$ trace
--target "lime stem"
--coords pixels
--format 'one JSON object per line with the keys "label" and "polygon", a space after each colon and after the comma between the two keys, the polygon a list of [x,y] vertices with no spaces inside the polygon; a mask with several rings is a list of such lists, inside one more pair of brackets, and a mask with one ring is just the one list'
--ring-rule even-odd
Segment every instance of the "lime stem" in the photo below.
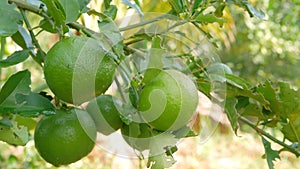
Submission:
{"label": "lime stem", "polygon": [[280,145],[289,151],[294,154],[298,157],[300,156],[300,152],[290,146],[279,140],[265,131],[261,129],[258,127],[248,119],[246,117],[240,116],[239,115],[239,119],[246,124],[256,131],[258,134],[263,135],[274,142]]}

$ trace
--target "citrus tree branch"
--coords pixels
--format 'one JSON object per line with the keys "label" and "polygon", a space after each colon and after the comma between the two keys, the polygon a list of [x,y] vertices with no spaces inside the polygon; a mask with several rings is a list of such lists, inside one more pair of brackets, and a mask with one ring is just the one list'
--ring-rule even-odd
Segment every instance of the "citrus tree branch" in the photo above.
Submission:
{"label": "citrus tree branch", "polygon": [[258,127],[248,119],[242,116],[239,116],[239,119],[246,124],[256,131],[258,134],[263,135],[274,142],[280,145],[289,151],[294,154],[298,157],[300,156],[300,152],[290,146],[279,140],[265,131],[261,129]]}
{"label": "citrus tree branch", "polygon": [[[36,52],[39,52],[41,57],[42,57],[44,61],[45,57],[45,54],[43,53],[43,49],[42,51],[40,44],[39,46],[39,43],[35,37],[34,33],[33,32],[30,24],[23,9],[20,8],[20,11],[22,15],[23,19],[28,30],[32,39],[33,43],[36,47],[37,49],[38,47],[38,51]],[[42,65],[41,61],[36,57],[37,56],[31,55],[34,60],[41,66],[42,66]]]}

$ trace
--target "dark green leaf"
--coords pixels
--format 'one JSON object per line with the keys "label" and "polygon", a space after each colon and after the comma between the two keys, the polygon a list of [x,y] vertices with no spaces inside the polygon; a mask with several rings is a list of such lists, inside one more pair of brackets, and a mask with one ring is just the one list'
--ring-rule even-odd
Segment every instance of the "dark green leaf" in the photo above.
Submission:
{"label": "dark green leaf", "polygon": [[271,146],[270,142],[268,141],[263,137],[262,136],[262,140],[265,150],[265,154],[269,168],[270,169],[274,169],[274,165],[273,162],[274,160],[275,162],[276,158],[280,159],[279,152],[272,149]]}
{"label": "dark green leaf", "polygon": [[201,14],[198,15],[195,19],[196,22],[200,23],[204,23],[204,24],[217,22],[218,23],[221,25],[227,22],[228,21],[224,18],[221,18],[217,17],[213,14],[205,14],[205,15],[201,13]]}
{"label": "dark green leaf", "polygon": [[222,5],[219,5],[216,9],[214,13],[216,17],[222,17],[223,15],[223,11],[226,6],[225,4],[220,4]]}
{"label": "dark green leaf", "polygon": [[112,0],[104,0],[104,8],[107,9],[110,7],[110,4]]}
{"label": "dark green leaf", "polygon": [[0,110],[3,105],[10,105],[15,103],[15,94],[18,93],[24,94],[28,94],[30,93],[30,89],[29,85],[31,84],[30,76],[30,72],[27,70],[23,70],[25,71],[21,71],[11,76],[3,86],[0,92]]}
{"label": "dark green leaf", "polygon": [[193,12],[202,4],[203,0],[194,0],[194,1],[191,11],[192,9],[192,13]]}
{"label": "dark green leaf", "polygon": [[0,60],[0,68],[7,67],[20,63],[26,60],[29,56],[30,49],[25,49],[27,50],[18,51],[14,52],[11,56],[8,57],[4,60]]}
{"label": "dark green leaf", "polygon": [[16,95],[16,105],[12,111],[25,117],[36,117],[41,114],[43,114],[44,111],[55,111],[55,109],[51,102],[46,98],[36,93],[30,93],[29,95],[17,94]]}
{"label": "dark green leaf", "polygon": [[18,30],[15,34],[13,34],[12,38],[18,45],[24,49],[33,48],[32,40],[30,36],[26,30],[21,26],[20,27],[19,25]]}
{"label": "dark green leaf", "polygon": [[254,103],[250,103],[250,104],[246,106],[242,114],[244,116],[251,116],[258,117],[260,119],[264,119],[265,116],[263,115],[262,111],[262,107],[258,104]]}
{"label": "dark green leaf", "polygon": [[226,98],[225,105],[225,111],[230,122],[233,129],[235,133],[236,134],[237,134],[238,126],[238,114],[236,110],[236,107],[235,107],[238,102],[236,98]]}
{"label": "dark green leaf", "polygon": [[15,4],[9,4],[8,5],[7,0],[1,0],[0,3],[0,37],[3,36],[5,36],[4,37],[13,35],[18,30],[18,26],[22,24],[22,15],[18,12],[13,9],[17,8]]}

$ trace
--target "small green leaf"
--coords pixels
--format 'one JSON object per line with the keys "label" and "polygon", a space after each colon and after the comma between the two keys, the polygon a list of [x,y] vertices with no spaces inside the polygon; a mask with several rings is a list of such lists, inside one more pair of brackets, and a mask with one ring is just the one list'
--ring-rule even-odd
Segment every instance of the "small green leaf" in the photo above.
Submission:
{"label": "small green leaf", "polygon": [[26,60],[29,56],[30,49],[25,49],[27,50],[18,51],[14,52],[11,56],[8,57],[4,60],[0,60],[0,68],[7,67],[14,65],[15,65],[22,62]]}
{"label": "small green leaf", "polygon": [[255,16],[256,17],[261,19],[266,20],[266,16],[265,13],[260,10],[257,9],[250,4],[251,3],[247,1],[243,1],[245,7],[251,17]]}
{"label": "small green leaf", "polygon": [[276,158],[280,159],[279,152],[272,149],[271,146],[270,142],[268,141],[262,136],[262,140],[265,150],[265,154],[269,168],[270,169],[274,169],[274,165],[273,162],[274,160],[275,162]]}
{"label": "small green leaf", "polygon": [[296,116],[300,117],[300,90],[296,90],[292,89],[291,88],[289,84],[285,82],[279,82],[279,86],[280,90],[279,96],[282,106],[280,110],[281,116],[285,117],[286,115],[290,117],[291,116]]}
{"label": "small green leaf", "polygon": [[31,84],[30,76],[30,72],[28,70],[24,70],[24,71],[17,72],[17,73],[9,77],[9,78],[5,84],[3,86],[0,92],[0,110],[3,105],[10,105],[15,103],[15,94],[18,93],[24,94],[28,94],[30,93],[30,89],[29,85]]}
{"label": "small green leaf", "polygon": [[18,12],[13,9],[17,8],[15,4],[9,4],[8,5],[7,0],[1,0],[0,3],[0,37],[3,36],[5,37],[13,35],[18,30],[18,26],[22,24],[22,15]]}
{"label": "small green leaf", "polygon": [[227,22],[227,19],[223,18],[216,17],[214,14],[205,14],[205,15],[201,13],[201,14],[198,15],[195,19],[195,21],[199,23],[203,23],[205,24],[217,22],[218,23],[221,25]]}
{"label": "small green leaf", "polygon": [[252,85],[248,82],[240,77],[236,76],[232,74],[225,74],[225,76],[227,80],[226,79],[227,83],[228,83],[234,86],[238,87],[242,87],[244,89],[249,89]]}
{"label": "small green leaf", "polygon": [[238,126],[238,114],[236,110],[236,107],[235,107],[238,102],[236,98],[226,98],[225,105],[225,111],[230,122],[233,129],[235,133],[236,134],[237,134]]}

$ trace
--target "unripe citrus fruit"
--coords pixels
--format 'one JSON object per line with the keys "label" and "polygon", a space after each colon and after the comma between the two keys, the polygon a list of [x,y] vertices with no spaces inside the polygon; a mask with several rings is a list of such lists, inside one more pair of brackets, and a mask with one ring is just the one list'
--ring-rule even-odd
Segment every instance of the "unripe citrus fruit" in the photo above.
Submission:
{"label": "unripe citrus fruit", "polygon": [[96,98],[90,101],[86,109],[91,116],[95,122],[98,133],[99,132],[105,135],[108,135],[114,132],[120,128],[122,128],[121,127],[123,123],[120,117],[120,114],[118,109],[121,107],[121,102],[117,99],[113,97],[110,95],[101,95]]}
{"label": "unripe citrus fruit", "polygon": [[80,104],[93,98],[105,92],[111,84],[116,66],[112,59],[107,56],[107,51],[104,50],[100,41],[86,37],[77,37],[70,37],[62,40],[55,44],[48,52],[45,60],[44,73],[47,84],[53,93],[60,99],[69,103]]}
{"label": "unripe citrus fruit", "polygon": [[139,109],[145,121],[153,127],[158,130],[164,131],[169,130],[176,130],[186,125],[194,113],[196,109],[198,102],[197,88],[191,79],[186,75],[176,70],[169,70],[147,69],[145,76],[145,85],[140,94],[139,103]]}
{"label": "unripe citrus fruit", "polygon": [[41,156],[44,159],[55,166],[66,165],[75,162],[79,160],[88,154],[93,148],[95,144],[96,134],[96,128],[94,123],[92,119],[86,111],[78,109],[74,109],[70,110],[58,110],[55,115],[47,116],[43,117],[38,123],[35,130],[34,136],[35,146]]}

